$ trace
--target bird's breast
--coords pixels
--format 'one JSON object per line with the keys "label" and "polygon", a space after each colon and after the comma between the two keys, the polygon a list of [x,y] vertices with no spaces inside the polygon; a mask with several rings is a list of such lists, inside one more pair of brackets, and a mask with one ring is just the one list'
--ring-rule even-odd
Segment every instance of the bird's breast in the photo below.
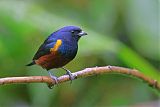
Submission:
{"label": "bird's breast", "polygon": [[58,53],[64,57],[68,59],[72,59],[76,56],[78,48],[78,47],[77,43],[62,43],[61,47],[58,49]]}

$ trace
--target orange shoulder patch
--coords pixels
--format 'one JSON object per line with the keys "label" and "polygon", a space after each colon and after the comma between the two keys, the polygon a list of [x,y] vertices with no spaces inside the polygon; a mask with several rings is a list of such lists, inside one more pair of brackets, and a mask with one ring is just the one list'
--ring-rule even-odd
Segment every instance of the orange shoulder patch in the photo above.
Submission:
{"label": "orange shoulder patch", "polygon": [[62,40],[58,39],[55,44],[53,48],[50,49],[50,52],[56,52],[61,45],[62,44]]}

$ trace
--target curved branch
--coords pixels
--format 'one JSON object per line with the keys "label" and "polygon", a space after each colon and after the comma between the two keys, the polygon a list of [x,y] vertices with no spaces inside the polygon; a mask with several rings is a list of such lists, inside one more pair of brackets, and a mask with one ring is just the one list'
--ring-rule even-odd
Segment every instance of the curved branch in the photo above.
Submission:
{"label": "curved branch", "polygon": [[[150,85],[148,86],[150,86],[160,91],[160,85],[157,81],[145,76],[145,75],[138,71],[139,70],[124,68],[125,67],[109,66],[105,66],[103,67],[99,67],[87,68],[83,70],[72,73],[76,80],[78,78],[86,77],[94,75],[102,74],[107,73],[116,73],[130,75],[144,81]],[[51,87],[51,85],[55,85],[55,81],[53,80],[48,76],[30,76],[26,77],[14,77],[0,78],[0,85],[10,84],[19,83],[46,83],[50,85]],[[58,78],[58,83],[62,83],[68,81],[69,81],[69,76],[67,75],[63,75]]]}

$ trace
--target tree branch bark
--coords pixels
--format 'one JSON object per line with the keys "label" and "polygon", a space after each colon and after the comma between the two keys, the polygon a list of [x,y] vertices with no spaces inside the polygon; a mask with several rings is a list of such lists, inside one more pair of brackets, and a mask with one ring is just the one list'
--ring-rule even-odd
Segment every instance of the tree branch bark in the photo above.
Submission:
{"label": "tree branch bark", "polygon": [[[94,75],[96,75],[108,73],[114,73],[130,75],[139,79],[145,82],[150,86],[154,88],[159,91],[160,91],[160,84],[156,81],[158,80],[151,79],[151,78],[146,76],[139,71],[134,69],[130,69],[122,67],[112,66],[106,66],[102,67],[99,67],[87,68],[83,70],[72,73],[72,74],[75,78],[75,79],[79,78],[86,77]],[[26,77],[12,77],[0,78],[0,85],[10,84],[21,83],[46,83],[50,85],[51,87],[51,85],[55,85],[55,81],[53,80],[48,76],[30,76]],[[67,81],[69,81],[69,76],[67,75],[63,75],[58,78],[58,83],[63,83]]]}

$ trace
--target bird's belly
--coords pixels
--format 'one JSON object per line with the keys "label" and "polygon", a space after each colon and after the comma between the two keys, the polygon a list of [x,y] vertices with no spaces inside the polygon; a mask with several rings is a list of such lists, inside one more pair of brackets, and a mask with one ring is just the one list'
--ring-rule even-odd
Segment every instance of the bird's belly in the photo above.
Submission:
{"label": "bird's belly", "polygon": [[36,59],[36,64],[41,66],[43,68],[48,70],[54,68],[58,68],[63,66],[69,62],[70,60],[71,62],[71,60],[64,57],[58,54],[54,55],[56,54],[50,54],[40,57],[37,61]]}

